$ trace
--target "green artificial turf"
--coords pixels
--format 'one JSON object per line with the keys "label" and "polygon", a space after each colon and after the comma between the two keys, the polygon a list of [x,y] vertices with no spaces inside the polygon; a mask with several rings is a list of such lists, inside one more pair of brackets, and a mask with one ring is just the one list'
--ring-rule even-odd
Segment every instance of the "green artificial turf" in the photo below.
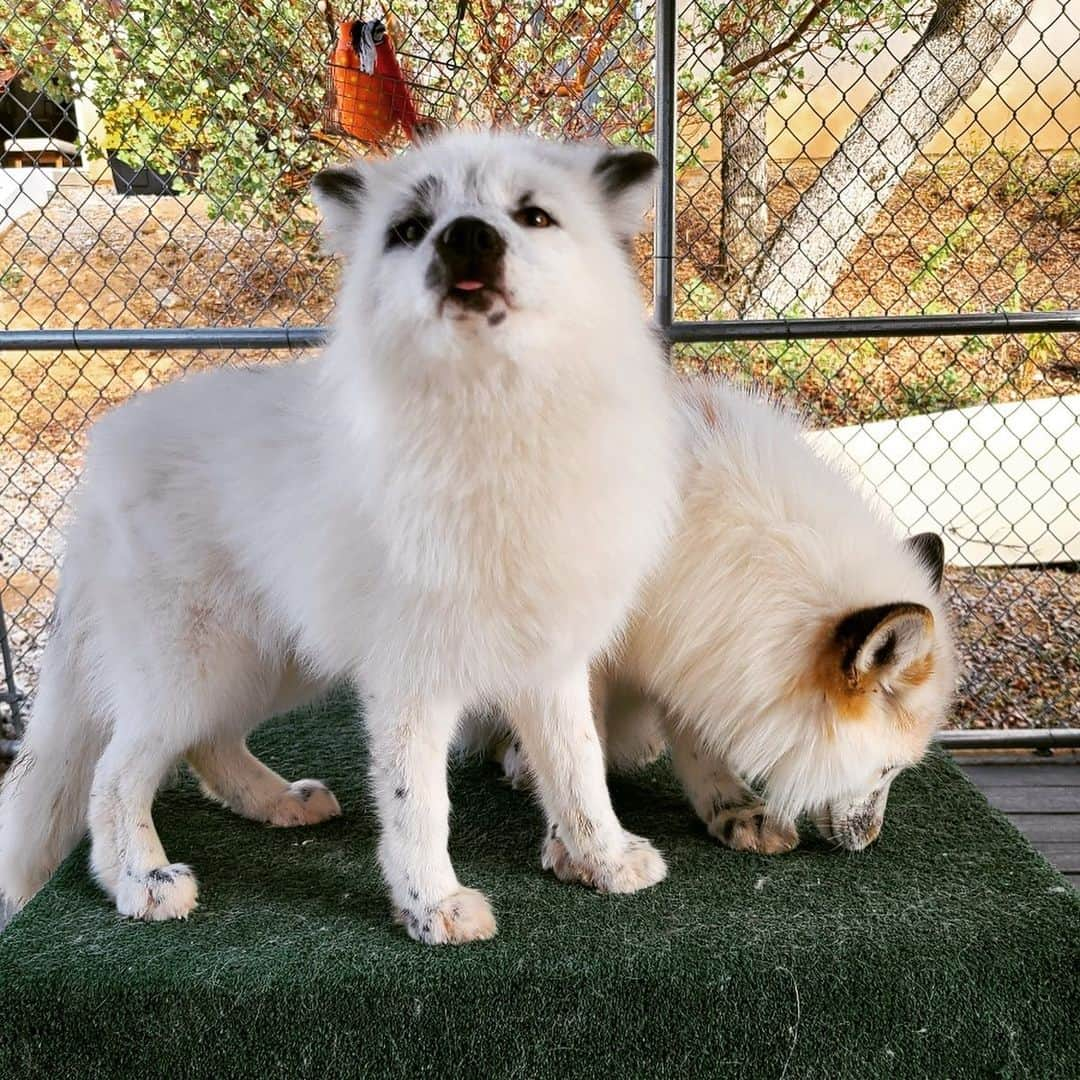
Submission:
{"label": "green artificial turf", "polygon": [[189,779],[161,796],[155,815],[170,858],[192,863],[201,881],[200,907],[187,923],[143,924],[122,920],[88,878],[83,847],[0,937],[0,1075],[44,1077],[422,1076],[613,1077],[1070,1077],[1080,1070],[1080,900],[941,754],[895,783],[885,830],[874,849],[858,855],[835,853],[811,838],[794,854],[770,858],[735,854],[712,842],[684,803],[666,766],[612,784],[626,827],[653,839],[669,856],[669,880],[635,897],[604,897],[558,882],[539,869],[540,815],[488,765],[464,765],[453,772],[453,854],[462,882],[485,889],[494,903],[501,931],[493,942],[463,947],[425,948],[392,925],[374,859],[374,820],[364,793],[364,768],[352,699],[340,693],[324,706],[273,722],[254,738],[255,749],[286,776],[321,776],[339,795],[345,818],[310,830],[275,830],[244,821],[201,798]]}

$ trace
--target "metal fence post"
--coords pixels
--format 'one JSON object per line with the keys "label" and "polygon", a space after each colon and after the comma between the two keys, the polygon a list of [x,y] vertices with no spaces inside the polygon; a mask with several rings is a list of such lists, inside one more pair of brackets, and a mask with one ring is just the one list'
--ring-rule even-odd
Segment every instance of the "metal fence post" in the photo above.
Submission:
{"label": "metal fence post", "polygon": [[653,263],[654,281],[654,317],[657,324],[664,331],[671,326],[674,314],[673,299],[673,276],[676,170],[676,0],[658,0],[656,8],[655,41],[655,148],[660,167],[660,176],[655,215]]}

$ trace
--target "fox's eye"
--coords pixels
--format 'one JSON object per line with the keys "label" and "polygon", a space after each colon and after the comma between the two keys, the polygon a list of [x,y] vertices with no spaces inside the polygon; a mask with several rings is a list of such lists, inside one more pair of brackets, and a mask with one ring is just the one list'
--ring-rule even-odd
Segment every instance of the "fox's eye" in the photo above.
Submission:
{"label": "fox's eye", "polygon": [[387,237],[387,249],[400,246],[415,247],[421,242],[429,229],[431,223],[430,219],[418,215],[404,220],[392,226]]}
{"label": "fox's eye", "polygon": [[547,228],[557,224],[551,216],[542,208],[534,206],[528,206],[517,211],[514,215],[514,220],[519,224],[528,228]]}

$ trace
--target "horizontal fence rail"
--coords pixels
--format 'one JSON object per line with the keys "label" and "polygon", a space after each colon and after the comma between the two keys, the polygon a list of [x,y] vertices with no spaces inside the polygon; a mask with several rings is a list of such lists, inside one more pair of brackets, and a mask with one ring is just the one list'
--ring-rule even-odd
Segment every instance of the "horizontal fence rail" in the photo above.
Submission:
{"label": "horizontal fence rail", "polygon": [[1047,728],[1035,730],[1008,729],[998,730],[989,729],[944,731],[938,735],[937,740],[940,745],[949,750],[1037,750],[1072,749],[1080,748],[1080,728]]}
{"label": "horizontal fence rail", "polygon": [[1080,331],[1080,309],[1056,312],[1031,311],[1014,313],[994,312],[936,315],[904,315],[849,317],[828,317],[724,321],[676,322],[663,329],[667,339],[677,343],[708,343],[728,341],[760,341],[940,337],[983,334],[1048,333]]}
{"label": "horizontal fence rail", "polygon": [[119,329],[91,329],[0,331],[0,352],[64,351],[91,352],[106,350],[158,350],[211,351],[247,349],[305,349],[320,347],[327,338],[327,327],[278,327],[266,328],[226,327]]}
{"label": "horizontal fence rail", "polygon": [[[672,343],[937,337],[960,335],[1080,332],[1080,310],[1055,311],[995,312],[928,315],[676,322],[660,329],[665,338]],[[0,331],[0,352],[138,350],[166,350],[309,349],[324,345],[330,331],[327,326],[255,328],[218,327],[147,329],[92,329]]]}

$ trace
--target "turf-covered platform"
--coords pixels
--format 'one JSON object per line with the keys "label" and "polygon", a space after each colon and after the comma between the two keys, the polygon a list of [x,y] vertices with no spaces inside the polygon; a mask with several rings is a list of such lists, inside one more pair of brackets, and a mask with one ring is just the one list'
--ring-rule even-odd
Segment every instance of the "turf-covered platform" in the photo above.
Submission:
{"label": "turf-covered platform", "polygon": [[83,848],[0,937],[0,1076],[101,1077],[614,1077],[1069,1077],[1080,1071],[1080,899],[942,756],[897,781],[880,843],[862,855],[837,854],[814,840],[792,855],[770,858],[731,854],[706,837],[663,766],[613,787],[626,826],[655,840],[669,856],[671,877],[656,889],[631,897],[601,897],[542,875],[538,865],[539,816],[527,800],[501,783],[490,766],[465,766],[454,774],[453,852],[461,879],[490,893],[501,927],[494,942],[460,948],[425,949],[391,924],[374,859],[374,821],[366,799],[351,699],[338,695],[327,707],[271,724],[254,739],[257,750],[286,775],[323,777],[335,788],[346,817],[312,830],[276,830],[245,822],[203,800],[188,780],[162,796],[156,815],[170,857],[192,862],[201,879],[201,906],[187,923],[146,925],[123,921],[88,879]]}

